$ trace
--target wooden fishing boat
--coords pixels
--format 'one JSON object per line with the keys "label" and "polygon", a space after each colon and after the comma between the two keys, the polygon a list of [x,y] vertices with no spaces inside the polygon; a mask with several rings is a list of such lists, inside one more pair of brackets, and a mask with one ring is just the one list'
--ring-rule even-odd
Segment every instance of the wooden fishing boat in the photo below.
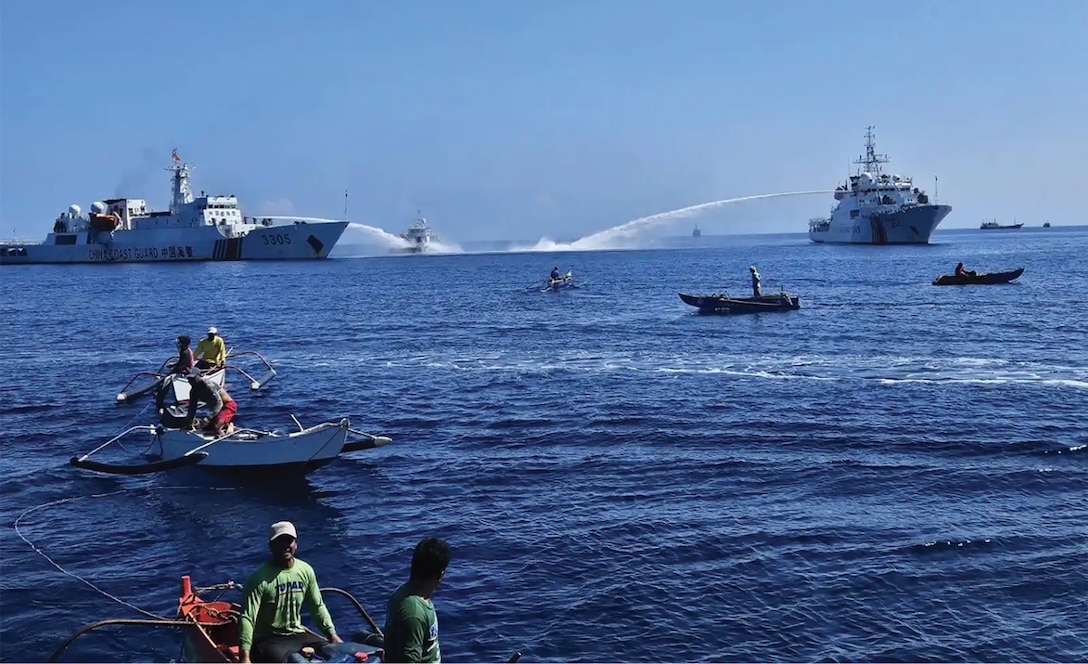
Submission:
{"label": "wooden fishing boat", "polygon": [[[212,471],[267,474],[274,473],[306,474],[333,462],[340,454],[383,447],[393,441],[388,437],[374,435],[352,429],[348,417],[335,422],[325,422],[306,429],[295,419],[300,431],[288,433],[239,428],[221,436],[216,436],[199,431],[165,427],[161,424],[131,427],[88,453],[70,460],[70,465],[92,471],[110,474],[133,475],[167,471],[186,466],[193,466]],[[92,460],[91,456],[131,435],[150,432],[151,440],[145,456],[149,459],[139,463],[111,463]]]}
{"label": "wooden fishing boat", "polygon": [[[223,367],[202,372],[206,377],[222,387],[225,377],[225,373],[229,369],[242,375],[253,390],[259,390],[276,376],[276,371],[266,359],[255,351],[243,351],[228,354],[228,363]],[[184,379],[183,375],[171,372],[171,367],[178,361],[178,356],[174,355],[167,359],[156,370],[139,372],[131,378],[119,392],[116,397],[117,403],[130,403],[149,393],[158,391],[168,383]],[[238,360],[244,358],[256,360],[257,368],[250,368],[248,371],[240,366]],[[258,379],[250,373],[258,371],[263,367],[264,371]]]}
{"label": "wooden fishing boat", "polygon": [[679,297],[684,303],[698,308],[700,314],[733,314],[796,310],[800,308],[800,301],[799,296],[783,292],[778,294],[770,294],[757,297],[732,297],[726,294],[699,295],[683,293],[679,293]]}
{"label": "wooden fishing boat", "polygon": [[1008,283],[1020,277],[1024,271],[1022,267],[1012,271],[993,273],[980,273],[973,275],[939,275],[932,283],[932,285],[971,285],[975,284],[984,285],[991,285]]}

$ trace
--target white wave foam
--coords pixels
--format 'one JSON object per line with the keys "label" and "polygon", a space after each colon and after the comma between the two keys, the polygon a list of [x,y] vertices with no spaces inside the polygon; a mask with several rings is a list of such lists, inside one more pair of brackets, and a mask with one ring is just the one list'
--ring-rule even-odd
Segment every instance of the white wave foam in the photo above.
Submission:
{"label": "white wave foam", "polygon": [[565,371],[606,373],[620,371],[672,374],[717,374],[734,377],[773,380],[868,381],[884,385],[911,384],[978,384],[983,385],[1026,384],[1088,390],[1088,369],[1083,368],[1022,362],[1011,362],[997,358],[872,357],[862,356],[819,357],[815,356],[697,356],[688,354],[619,352],[604,354],[576,351],[544,355],[528,351],[449,356],[437,352],[408,358],[350,358],[355,361],[383,363],[392,367],[425,367],[438,370],[515,372],[532,374]]}

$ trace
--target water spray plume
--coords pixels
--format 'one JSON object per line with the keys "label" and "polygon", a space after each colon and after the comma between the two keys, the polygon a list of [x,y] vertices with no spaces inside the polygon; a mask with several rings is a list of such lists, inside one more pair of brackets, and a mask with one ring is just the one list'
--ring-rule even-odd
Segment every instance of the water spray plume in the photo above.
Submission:
{"label": "water spray plume", "polygon": [[[409,247],[409,242],[400,236],[389,233],[379,228],[356,222],[349,222],[348,228],[367,233],[383,245],[393,249],[405,249]],[[343,222],[343,219],[337,219],[294,216],[263,216],[262,219],[285,220],[315,222]]]}
{"label": "water spray plume", "polygon": [[[590,250],[608,248],[611,240],[633,236],[641,230],[696,215],[710,209],[738,202],[762,199],[794,196],[813,195],[833,193],[833,190],[811,190],[805,191],[774,193],[737,197],[704,203],[639,218],[611,228],[586,236],[567,245],[572,250]],[[560,245],[542,239],[538,246],[545,243],[554,245],[557,249]]]}

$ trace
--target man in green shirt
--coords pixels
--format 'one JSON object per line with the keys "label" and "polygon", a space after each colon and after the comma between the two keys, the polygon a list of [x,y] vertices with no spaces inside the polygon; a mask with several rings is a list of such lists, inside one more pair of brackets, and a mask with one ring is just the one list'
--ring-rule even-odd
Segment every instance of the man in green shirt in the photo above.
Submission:
{"label": "man in green shirt", "polygon": [[[296,558],[297,538],[295,527],[290,522],[282,521],[271,525],[269,541],[272,556],[250,576],[243,590],[242,612],[239,621],[239,652],[241,663],[247,664],[253,660],[261,662],[285,662],[292,655],[308,645],[318,651],[329,642],[340,643],[329,613],[323,602],[314,571],[310,565]],[[329,638],[327,642],[304,629],[301,618],[303,603],[307,607],[313,619],[322,632]]]}
{"label": "man in green shirt", "polygon": [[448,544],[442,539],[431,537],[418,542],[413,553],[409,580],[395,591],[389,600],[384,631],[385,656],[382,662],[416,662],[441,663],[437,615],[430,597],[439,584],[449,563],[450,555]]}

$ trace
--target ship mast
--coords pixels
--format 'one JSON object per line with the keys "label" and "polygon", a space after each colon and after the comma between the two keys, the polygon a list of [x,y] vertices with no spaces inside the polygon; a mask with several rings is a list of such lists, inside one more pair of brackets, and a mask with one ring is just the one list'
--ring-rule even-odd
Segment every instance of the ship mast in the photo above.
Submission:
{"label": "ship mast", "polygon": [[875,137],[873,133],[874,126],[871,125],[867,127],[866,140],[866,153],[852,163],[862,166],[863,170],[877,176],[881,175],[881,164],[888,163],[889,159],[887,155],[875,153]]}
{"label": "ship mast", "polygon": [[191,190],[189,184],[189,180],[190,168],[188,164],[183,162],[177,153],[175,148],[172,152],[172,166],[164,170],[172,172],[172,199],[170,207],[170,212],[175,215],[179,214],[183,206],[193,201]]}

